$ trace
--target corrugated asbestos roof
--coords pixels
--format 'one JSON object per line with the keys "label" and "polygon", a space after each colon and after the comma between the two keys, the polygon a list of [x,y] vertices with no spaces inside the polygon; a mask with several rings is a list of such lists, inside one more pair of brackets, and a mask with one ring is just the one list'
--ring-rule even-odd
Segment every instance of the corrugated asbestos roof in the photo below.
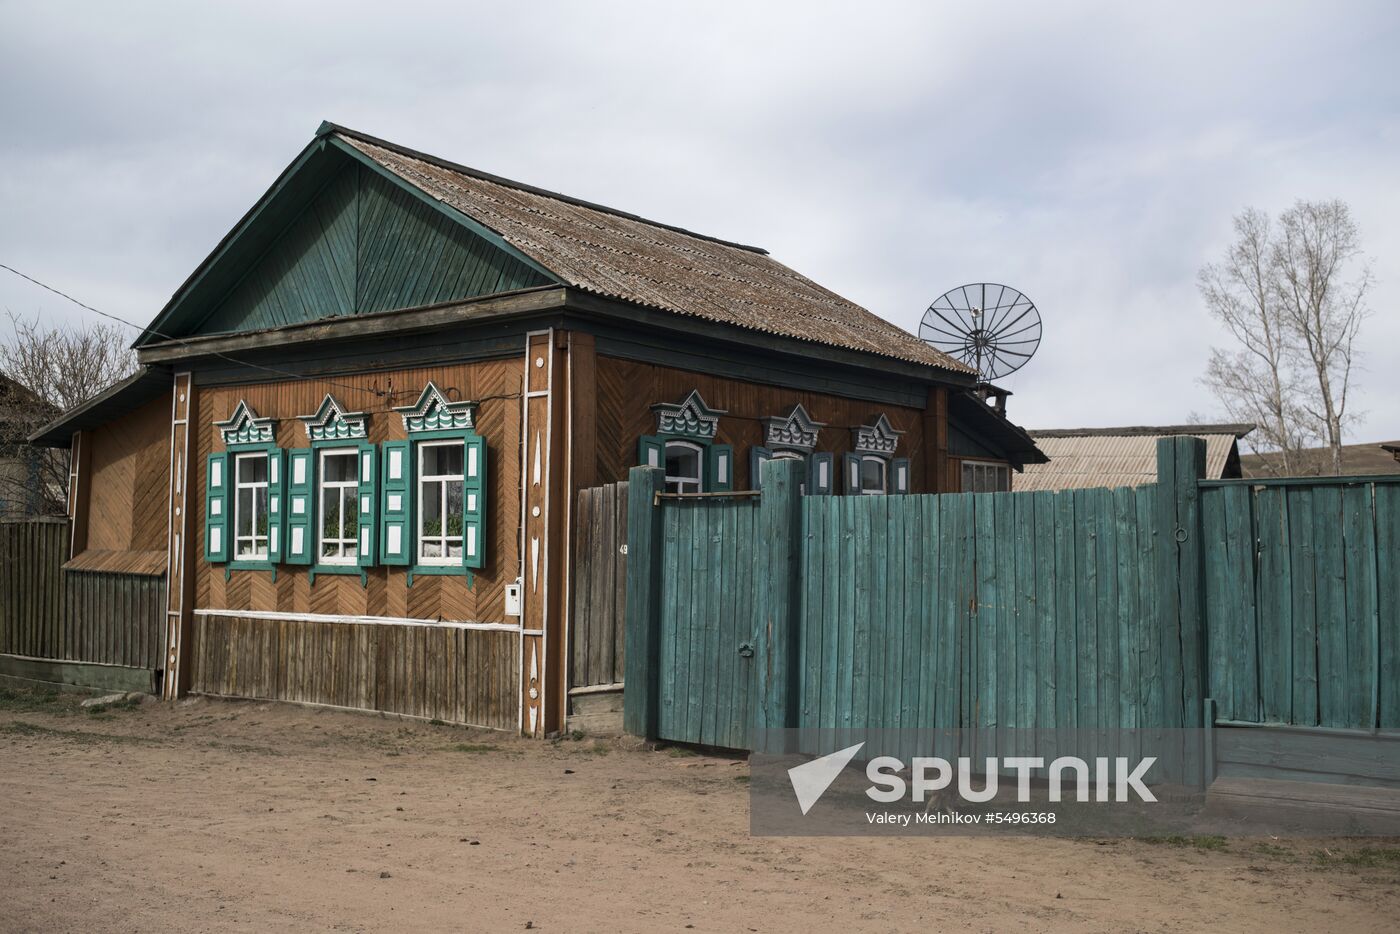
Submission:
{"label": "corrugated asbestos roof", "polygon": [[807,279],[755,248],[710,238],[597,205],[490,176],[336,126],[332,134],[389,171],[498,234],[507,244],[572,286],[585,291],[646,306],[782,336],[876,354],[970,376],[974,371],[882,318]]}
{"label": "corrugated asbestos roof", "polygon": [[1206,445],[1206,478],[1218,479],[1223,476],[1230,453],[1240,433],[1237,429],[1252,430],[1252,426],[1203,426],[1157,428],[1095,429],[1030,431],[1030,436],[1049,460],[1043,464],[1028,464],[1022,473],[1013,477],[1013,490],[1018,491],[1056,490],[1105,487],[1137,486],[1157,482],[1157,441],[1164,436],[1191,435],[1202,438]]}

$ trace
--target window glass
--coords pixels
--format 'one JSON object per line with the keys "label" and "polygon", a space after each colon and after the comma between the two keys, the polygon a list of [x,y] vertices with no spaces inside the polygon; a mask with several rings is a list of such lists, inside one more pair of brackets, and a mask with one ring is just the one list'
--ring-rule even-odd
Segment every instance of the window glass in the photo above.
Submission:
{"label": "window glass", "polygon": [[862,494],[882,494],[886,492],[886,464],[882,458],[871,456],[865,456],[861,458],[860,469],[860,486]]}
{"label": "window glass", "polygon": [[249,560],[266,560],[268,556],[268,454],[263,453],[235,454],[235,491],[234,500],[235,558]]}
{"label": "window glass", "polygon": [[1004,464],[968,461],[964,461],[962,468],[962,492],[1006,492],[1010,490],[1010,467]]}
{"label": "window glass", "polygon": [[686,442],[671,441],[666,443],[665,454],[665,487],[667,492],[678,493],[698,493],[703,491],[703,452],[699,446]]}
{"label": "window glass", "polygon": [[418,514],[419,518],[418,557],[420,563],[448,565],[460,563],[462,556],[464,478],[464,441],[423,443],[419,445]]}
{"label": "window glass", "polygon": [[357,452],[353,450],[321,452],[320,487],[320,561],[327,564],[356,564],[358,559],[358,533],[359,529],[358,500]]}

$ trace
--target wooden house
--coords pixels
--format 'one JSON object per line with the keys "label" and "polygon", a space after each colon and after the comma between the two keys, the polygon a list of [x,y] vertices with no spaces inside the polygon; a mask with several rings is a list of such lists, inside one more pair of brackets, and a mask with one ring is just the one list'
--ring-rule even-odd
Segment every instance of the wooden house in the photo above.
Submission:
{"label": "wooden house", "polygon": [[775,261],[762,249],[717,239],[483,173],[327,123],[315,137],[172,297],[137,341],[142,372],[43,430],[39,442],[72,448],[72,554],[65,586],[82,586],[85,574],[163,580],[156,665],[167,697],[191,690],[384,711],[539,734],[560,728],[567,710],[570,567],[577,491],[621,480],[638,463],[664,466],[673,492],[745,491],[765,457],[801,458],[812,496],[957,490],[964,459],[1018,468],[1043,458],[1027,435],[971,393],[975,374],[900,329]]}

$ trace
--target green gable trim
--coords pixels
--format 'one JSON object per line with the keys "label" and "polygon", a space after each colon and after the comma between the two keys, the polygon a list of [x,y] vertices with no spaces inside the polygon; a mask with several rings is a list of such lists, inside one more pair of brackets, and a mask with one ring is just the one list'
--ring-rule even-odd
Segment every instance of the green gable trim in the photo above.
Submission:
{"label": "green gable trim", "polygon": [[546,277],[370,168],[349,160],[193,332],[224,333],[267,329],[326,318],[420,306],[551,284]]}
{"label": "green gable trim", "polygon": [[245,332],[331,318],[423,306],[557,284],[559,280],[480,223],[439,202],[338,139],[322,137],[309,145],[178,291],[137,342],[138,347],[172,337]]}

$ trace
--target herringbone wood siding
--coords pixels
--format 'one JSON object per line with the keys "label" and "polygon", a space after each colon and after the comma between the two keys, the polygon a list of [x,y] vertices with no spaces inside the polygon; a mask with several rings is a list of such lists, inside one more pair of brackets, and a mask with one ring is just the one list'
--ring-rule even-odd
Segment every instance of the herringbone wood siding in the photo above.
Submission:
{"label": "herringbone wood siding", "polygon": [[[308,446],[300,416],[314,413],[328,391],[350,410],[367,412],[369,440],[374,443],[405,438],[401,417],[391,407],[412,404],[430,379],[453,398],[479,400],[477,430],[489,444],[491,546],[487,566],[475,572],[472,589],[462,577],[417,576],[409,588],[405,568],[368,567],[366,586],[358,576],[318,575],[311,584],[308,568],[283,564],[278,566],[276,582],[268,571],[234,570],[226,581],[224,565],[209,565],[200,554],[196,562],[196,606],[206,608],[504,623],[504,586],[519,574],[521,359],[514,359],[337,377],[333,381],[305,380],[200,389],[198,399],[197,451],[191,455],[196,479],[190,501],[196,512],[195,542],[203,543],[203,509],[207,454],[225,450],[213,422],[227,418],[242,398],[261,416],[278,418],[277,443],[286,448]],[[392,393],[387,398],[365,390]]]}
{"label": "herringbone wood siding", "polygon": [[90,432],[91,456],[89,476],[83,480],[90,488],[87,527],[87,549],[102,551],[158,551],[163,555],[166,550],[170,444],[170,398],[167,393],[136,410]]}
{"label": "herringbone wood siding", "polygon": [[652,404],[680,402],[692,389],[698,389],[708,406],[728,412],[720,418],[717,440],[735,447],[735,489],[750,489],[749,448],[763,445],[763,417],[787,415],[795,404],[802,403],[813,419],[828,424],[820,431],[817,450],[835,452],[839,470],[840,456],[850,450],[852,428],[872,422],[883,412],[896,430],[903,431],[896,456],[910,458],[914,483],[910,492],[924,492],[918,482],[923,476],[923,435],[922,410],[847,399],[841,397],[734,380],[695,372],[600,356],[597,362],[597,483],[625,481],[628,469],[638,463],[638,438],[656,432],[656,419]]}

